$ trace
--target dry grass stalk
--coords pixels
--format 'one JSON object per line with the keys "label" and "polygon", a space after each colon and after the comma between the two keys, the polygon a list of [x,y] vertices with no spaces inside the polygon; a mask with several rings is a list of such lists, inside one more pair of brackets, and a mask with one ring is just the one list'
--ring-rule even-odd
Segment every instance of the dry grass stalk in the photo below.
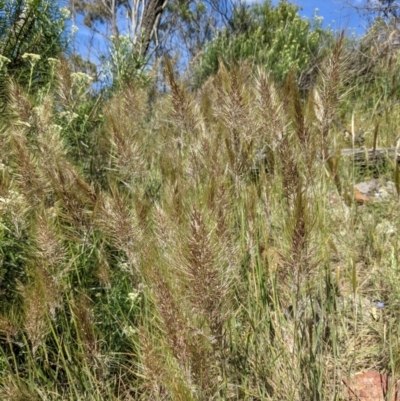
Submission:
{"label": "dry grass stalk", "polygon": [[60,233],[57,232],[53,222],[55,216],[51,216],[52,209],[49,210],[43,210],[39,215],[38,213],[34,229],[35,229],[35,235],[36,245],[35,256],[40,264],[46,268],[56,282],[59,282],[63,276],[67,274],[68,267],[64,263],[67,255],[66,248],[60,239]]}
{"label": "dry grass stalk", "polygon": [[178,83],[175,78],[172,64],[170,60],[166,58],[166,66],[165,73],[171,89],[171,99],[173,108],[172,123],[176,126],[177,144],[179,149],[181,149],[191,137],[196,135],[199,122],[197,119],[197,113],[194,106],[194,103],[190,96]]}
{"label": "dry grass stalk", "polygon": [[26,132],[30,132],[32,127],[35,125],[35,118],[32,103],[29,97],[17,83],[10,79],[9,84],[9,91],[8,89],[9,99],[8,104],[6,109],[6,113],[9,118],[9,122],[14,126],[17,126],[24,129]]}
{"label": "dry grass stalk", "polygon": [[117,188],[113,187],[111,190],[111,195],[104,194],[100,196],[96,205],[95,224],[112,242],[116,248],[126,253],[133,270],[135,269],[138,254],[136,251],[141,242],[140,240],[142,233],[139,225],[136,220],[136,216],[134,211],[131,206],[132,202],[127,195],[121,194]]}
{"label": "dry grass stalk", "polygon": [[159,344],[153,343],[154,333],[150,333],[143,326],[140,331],[142,358],[142,366],[140,367],[143,372],[146,379],[144,382],[143,391],[140,399],[147,400],[147,399],[166,400],[193,401],[197,399],[194,395],[195,389],[189,378],[187,377],[185,369],[182,369],[171,356],[171,351],[163,343]]}
{"label": "dry grass stalk", "polygon": [[4,343],[4,339],[8,345],[12,347],[12,343],[17,342],[17,335],[19,334],[20,328],[20,322],[12,321],[14,320],[9,317],[4,315],[0,315],[0,341]]}
{"label": "dry grass stalk", "polygon": [[85,359],[89,366],[96,367],[98,366],[100,354],[100,342],[96,333],[94,321],[92,301],[86,295],[80,294],[71,305],[72,312],[76,323],[78,341],[83,347],[84,355]]}
{"label": "dry grass stalk", "polygon": [[314,90],[315,114],[319,123],[319,127],[321,135],[320,150],[324,161],[328,160],[329,156],[329,133],[333,118],[340,100],[344,96],[339,94],[339,89],[343,80],[344,70],[347,66],[343,56],[344,50],[344,33],[342,32],[334,47],[333,51],[325,61],[321,69],[319,80]]}
{"label": "dry grass stalk", "polygon": [[147,114],[147,95],[145,91],[134,88],[127,88],[117,98],[113,99],[105,110],[105,123],[104,128],[107,139],[111,145],[111,152],[108,148],[107,151],[111,157],[111,164],[109,168],[118,172],[116,178],[128,184],[136,179],[144,179],[147,174],[147,168],[143,151],[145,145],[144,134],[143,130],[145,126],[144,121]]}
{"label": "dry grass stalk", "polygon": [[193,307],[202,315],[205,317],[210,329],[212,337],[212,341],[216,350],[221,348],[223,322],[225,318],[223,310],[223,306],[228,289],[227,278],[224,277],[224,267],[221,263],[220,259],[212,239],[213,233],[207,229],[202,214],[197,208],[193,208],[190,217],[190,236],[188,240],[189,250],[187,270],[190,284],[190,296]]}
{"label": "dry grass stalk", "polygon": [[27,139],[22,132],[19,133],[15,132],[11,137],[11,153],[13,156],[14,162],[16,165],[16,169],[19,173],[19,184],[21,191],[32,206],[40,204],[45,197],[46,188],[48,185],[43,181],[37,166],[38,165],[37,158],[30,150]]}
{"label": "dry grass stalk", "polygon": [[[301,158],[307,157],[308,153],[307,143],[309,137],[306,124],[305,124],[297,86],[293,79],[289,77],[286,91],[287,95],[294,93],[295,100],[291,103],[286,100],[279,97],[273,83],[271,83],[269,78],[263,73],[259,73],[257,81],[257,92],[259,105],[263,123],[263,129],[268,133],[266,137],[271,139],[265,146],[267,149],[266,153],[267,163],[271,169],[278,168],[281,174],[282,184],[284,191],[284,195],[287,201],[293,201],[296,194],[297,188],[301,173],[299,169]],[[290,107],[294,109],[294,118],[295,132],[301,145],[300,149],[297,148],[295,139],[291,130],[289,117],[291,117]]]}
{"label": "dry grass stalk", "polygon": [[33,357],[34,358],[39,347],[44,345],[46,337],[49,332],[48,322],[46,318],[46,314],[48,309],[46,303],[45,285],[37,281],[32,285],[20,286],[20,292],[24,301],[25,309],[24,330],[30,343]]}
{"label": "dry grass stalk", "polygon": [[226,307],[229,282],[225,271],[224,261],[221,260],[212,238],[214,234],[206,228],[203,215],[197,208],[193,208],[190,217],[190,235],[188,239],[189,253],[186,267],[189,281],[188,294],[192,307],[196,314],[198,329],[193,333],[192,356],[193,371],[196,378],[196,382],[200,384],[204,396],[214,394],[218,386],[218,377],[220,373],[216,361],[223,359],[224,349],[223,325],[228,317]]}
{"label": "dry grass stalk", "polygon": [[222,122],[227,131],[224,139],[227,153],[234,176],[241,176],[244,172],[249,170],[252,157],[253,136],[257,129],[254,125],[254,120],[249,105],[248,95],[245,90],[245,86],[238,71],[232,71],[228,73],[222,64],[215,80],[215,84],[217,88],[217,93],[214,102],[214,113],[216,120]]}

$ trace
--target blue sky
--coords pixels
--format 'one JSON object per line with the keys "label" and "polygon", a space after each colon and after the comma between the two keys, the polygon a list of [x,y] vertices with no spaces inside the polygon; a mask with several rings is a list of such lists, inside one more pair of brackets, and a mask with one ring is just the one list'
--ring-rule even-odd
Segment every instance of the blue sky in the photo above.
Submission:
{"label": "blue sky", "polygon": [[[365,31],[366,24],[366,20],[357,14],[355,10],[345,5],[345,0],[293,0],[292,2],[298,5],[303,10],[299,12],[300,16],[313,17],[315,9],[318,9],[318,15],[324,17],[324,25],[330,24],[334,30],[350,29],[354,29],[356,33],[361,34]],[[353,4],[360,3],[360,0],[353,0]],[[273,2],[275,5],[278,1],[274,0]]]}

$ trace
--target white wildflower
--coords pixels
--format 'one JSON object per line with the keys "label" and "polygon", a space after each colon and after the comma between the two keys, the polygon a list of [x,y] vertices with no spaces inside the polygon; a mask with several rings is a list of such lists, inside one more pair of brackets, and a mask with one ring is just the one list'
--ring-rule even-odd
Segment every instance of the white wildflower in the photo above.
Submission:
{"label": "white wildflower", "polygon": [[139,292],[138,291],[134,291],[128,294],[128,298],[132,303],[136,303],[135,302],[139,296]]}
{"label": "white wildflower", "polygon": [[52,124],[50,127],[52,132],[54,132],[56,134],[60,134],[62,130],[62,127],[61,126],[56,124]]}
{"label": "white wildflower", "polygon": [[69,18],[71,14],[70,10],[68,8],[64,7],[60,9],[60,14],[65,18]]}
{"label": "white wildflower", "polygon": [[2,69],[4,65],[8,64],[10,61],[9,59],[1,55],[0,56],[0,70]]}
{"label": "white wildflower", "polygon": [[87,74],[86,74],[82,72],[71,73],[71,77],[74,83],[80,85],[84,84],[88,84],[93,81],[93,78]]}
{"label": "white wildflower", "polygon": [[69,111],[65,111],[60,113],[60,117],[65,117],[66,120],[70,123],[79,116],[78,115],[78,114]]}
{"label": "white wildflower", "polygon": [[36,62],[41,59],[41,56],[37,54],[29,53],[24,53],[22,56],[23,59],[29,59],[33,62]]}
{"label": "white wildflower", "polygon": [[134,327],[130,326],[125,326],[123,329],[123,334],[128,337],[134,335],[137,331]]}
{"label": "white wildflower", "polygon": [[60,62],[60,60],[53,58],[48,58],[48,60],[49,64],[54,65],[58,65]]}
{"label": "white wildflower", "polygon": [[11,60],[6,57],[2,55],[0,55],[0,63],[9,63]]}

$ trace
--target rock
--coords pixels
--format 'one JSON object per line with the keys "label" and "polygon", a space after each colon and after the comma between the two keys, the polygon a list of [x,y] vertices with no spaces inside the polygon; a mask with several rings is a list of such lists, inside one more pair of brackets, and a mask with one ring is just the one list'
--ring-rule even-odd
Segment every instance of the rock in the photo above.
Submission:
{"label": "rock", "polygon": [[343,378],[344,390],[345,395],[349,401],[400,401],[400,393],[397,388],[397,384],[387,375],[375,371],[359,373],[350,378]]}
{"label": "rock", "polygon": [[381,186],[380,182],[376,179],[373,179],[368,181],[359,183],[354,186],[354,188],[364,194],[372,195],[373,194],[378,191]]}
{"label": "rock", "polygon": [[396,196],[397,196],[397,192],[395,183],[391,181],[388,181],[386,184],[386,189],[391,195]]}
{"label": "rock", "polygon": [[370,196],[360,191],[359,189],[355,188],[354,189],[354,199],[357,203],[362,204],[371,202],[372,200]]}
{"label": "rock", "polygon": [[379,182],[381,181],[377,179],[373,179],[368,181],[357,183],[354,187],[354,199],[357,203],[362,204],[369,202],[380,202],[388,199],[392,196],[396,195],[396,191],[395,186],[393,182],[389,181],[385,183]]}
{"label": "rock", "polygon": [[383,199],[387,199],[390,195],[388,191],[386,189],[382,187],[383,188],[380,188],[378,192],[374,195],[377,197]]}

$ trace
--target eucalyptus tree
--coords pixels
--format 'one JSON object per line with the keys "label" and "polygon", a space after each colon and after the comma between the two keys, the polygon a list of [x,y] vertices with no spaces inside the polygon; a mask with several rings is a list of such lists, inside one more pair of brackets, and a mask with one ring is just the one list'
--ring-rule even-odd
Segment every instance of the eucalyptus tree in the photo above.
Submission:
{"label": "eucalyptus tree", "polygon": [[233,0],[70,0],[70,9],[76,21],[82,22],[95,35],[100,39],[103,50],[99,50],[102,58],[110,58],[109,49],[118,51],[115,53],[133,53],[133,69],[142,66],[155,55],[179,55],[187,62],[200,52],[207,41],[211,40],[217,30],[226,25],[232,14]]}
{"label": "eucalyptus tree", "polygon": [[344,4],[353,8],[362,13],[372,17],[382,17],[385,19],[390,19],[394,18],[398,20],[400,16],[400,1],[396,0],[344,0]]}

